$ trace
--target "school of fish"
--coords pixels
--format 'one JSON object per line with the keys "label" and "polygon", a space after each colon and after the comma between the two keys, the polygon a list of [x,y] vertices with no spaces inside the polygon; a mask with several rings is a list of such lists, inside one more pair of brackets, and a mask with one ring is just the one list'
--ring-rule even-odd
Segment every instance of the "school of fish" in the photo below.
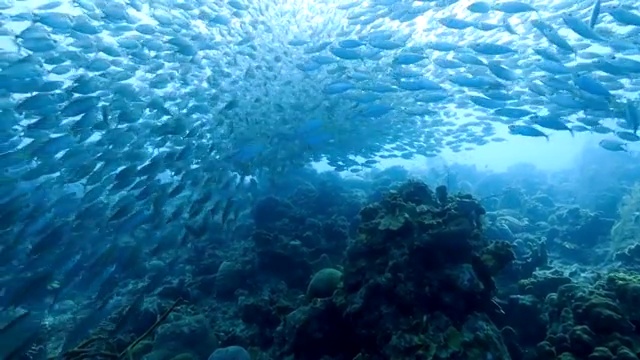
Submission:
{"label": "school of fish", "polygon": [[[121,255],[122,243],[95,247],[95,239],[120,238],[146,226],[157,234],[152,253],[160,254],[168,247],[180,247],[190,238],[232,228],[250,207],[253,193],[265,179],[275,181],[283,171],[324,159],[338,171],[360,172],[386,158],[433,157],[447,151],[466,151],[513,136],[539,137],[554,142],[554,132],[604,136],[599,145],[607,151],[628,151],[627,144],[639,141],[640,39],[640,5],[632,0],[485,1],[427,0],[312,1],[184,0],[0,0],[0,202],[0,257],[5,265],[18,260],[23,269],[47,267],[58,271],[30,272],[22,288],[4,300],[1,307],[20,305],[34,284],[69,283],[85,268],[105,268]],[[100,295],[113,289],[113,282],[102,281]]]}

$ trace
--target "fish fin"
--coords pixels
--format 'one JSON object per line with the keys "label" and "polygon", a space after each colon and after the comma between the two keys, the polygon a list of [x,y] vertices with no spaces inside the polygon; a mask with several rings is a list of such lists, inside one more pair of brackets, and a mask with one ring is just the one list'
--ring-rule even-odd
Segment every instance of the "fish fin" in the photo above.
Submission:
{"label": "fish fin", "polygon": [[507,17],[506,16],[502,18],[502,25],[507,32],[513,35],[518,35],[518,34],[509,22]]}
{"label": "fish fin", "polygon": [[18,35],[15,35],[12,40],[12,42],[16,47],[19,53],[21,53],[23,48],[20,43],[19,40]]}

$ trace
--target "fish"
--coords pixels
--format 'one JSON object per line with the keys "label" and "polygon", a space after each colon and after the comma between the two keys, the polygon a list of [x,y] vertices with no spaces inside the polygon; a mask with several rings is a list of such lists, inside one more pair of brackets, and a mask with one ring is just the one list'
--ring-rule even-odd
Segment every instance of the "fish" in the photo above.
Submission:
{"label": "fish", "polygon": [[616,152],[628,152],[626,143],[616,139],[603,139],[598,143],[600,147],[601,147],[609,151]]}
{"label": "fish", "polygon": [[599,41],[603,41],[606,40],[592,30],[594,28],[590,24],[588,25],[578,18],[570,14],[562,15],[563,22],[574,32],[585,39],[589,39]]}
{"label": "fish", "polygon": [[492,10],[492,6],[490,3],[481,1],[477,1],[468,5],[466,9],[471,12],[473,13],[477,13],[484,14],[488,13]]}
{"label": "fish", "polygon": [[597,23],[599,15],[600,15],[601,7],[601,0],[594,0],[594,2],[590,16],[589,23],[589,28],[593,29]]}
{"label": "fish", "polygon": [[634,134],[636,134],[640,125],[640,114],[635,104],[632,100],[627,100],[625,108],[625,119],[628,126],[630,127]]}
{"label": "fish", "polygon": [[539,126],[546,129],[555,130],[563,130],[568,131],[573,138],[575,135],[573,129],[566,124],[566,122],[562,121],[560,117],[551,115],[544,116],[534,115],[529,119],[531,123]]}
{"label": "fish", "polygon": [[510,133],[515,135],[519,135],[529,137],[544,137],[549,142],[549,136],[537,128],[527,125],[510,124],[508,127]]}
{"label": "fish", "polygon": [[[280,216],[281,207],[312,207],[337,223],[348,222],[361,201],[373,198],[368,189],[389,187],[403,171],[384,169],[387,162],[435,163],[454,153],[464,158],[494,147],[521,156],[522,137],[545,138],[550,144],[535,142],[539,148],[561,144],[574,150],[578,141],[593,141],[595,152],[632,152],[638,146],[640,63],[637,59],[640,16],[631,6],[588,0],[556,2],[532,1],[403,1],[389,0],[322,2],[271,1],[161,1],[49,0],[40,2],[0,1],[0,32],[7,41],[0,54],[0,235],[8,241],[0,245],[0,267],[7,278],[25,282],[6,295],[3,306],[28,305],[34,315],[65,319],[65,314],[47,312],[69,301],[79,306],[70,313],[82,315],[70,328],[79,343],[83,330],[109,317],[119,301],[138,304],[147,296],[192,293],[179,287],[181,272],[193,276],[210,271],[209,262],[224,256],[228,240],[251,238],[261,216]],[[355,203],[330,190],[344,178],[362,185]],[[296,246],[326,234],[330,225],[320,231],[300,231],[286,241]],[[283,199],[260,214],[258,206],[270,196]],[[301,213],[291,227],[316,224]],[[300,186],[299,179],[323,179],[308,186]],[[350,216],[332,213],[349,206]],[[23,285],[38,290],[35,297]],[[569,132],[575,139],[555,135]],[[343,231],[331,229],[332,237]]]}
{"label": "fish", "polygon": [[624,25],[635,26],[640,26],[640,15],[623,7],[619,6],[615,6],[615,7],[611,9],[608,13],[619,23]]}
{"label": "fish", "polygon": [[514,14],[532,12],[537,12],[538,10],[532,6],[524,2],[514,1],[503,1],[495,3],[492,7],[492,11],[493,10],[510,14]]}

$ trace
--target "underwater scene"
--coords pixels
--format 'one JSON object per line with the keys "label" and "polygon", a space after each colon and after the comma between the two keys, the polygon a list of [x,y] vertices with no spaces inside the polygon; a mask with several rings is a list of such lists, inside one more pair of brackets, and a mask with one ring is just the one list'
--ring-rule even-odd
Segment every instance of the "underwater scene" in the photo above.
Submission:
{"label": "underwater scene", "polygon": [[640,360],[640,0],[0,0],[0,360]]}

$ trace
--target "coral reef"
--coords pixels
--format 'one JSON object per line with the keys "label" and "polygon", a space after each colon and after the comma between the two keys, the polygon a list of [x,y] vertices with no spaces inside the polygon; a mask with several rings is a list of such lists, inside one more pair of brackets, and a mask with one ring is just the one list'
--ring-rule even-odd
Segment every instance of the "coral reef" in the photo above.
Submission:
{"label": "coral reef", "polygon": [[[456,357],[471,359],[486,359],[489,355],[496,359],[508,359],[508,353],[497,329],[489,317],[500,309],[493,299],[495,285],[492,277],[514,260],[507,243],[486,243],[481,236],[482,217],[486,211],[469,195],[448,195],[443,187],[434,192],[423,183],[415,181],[405,184],[387,194],[381,201],[365,206],[360,213],[359,236],[349,243],[343,265],[343,284],[328,298],[314,301],[295,310],[278,329],[275,358],[320,359],[325,357],[339,359],[374,359],[381,358],[450,359]],[[335,289],[339,274],[333,269],[330,289]]]}
{"label": "coral reef", "polygon": [[[158,257],[153,264],[131,267],[137,272],[152,269],[155,274],[138,283],[123,277],[115,278],[135,296],[113,298],[81,318],[53,358],[74,359],[116,359],[130,357],[147,360],[340,360],[422,359],[427,360],[640,360],[640,277],[629,269],[637,269],[640,258],[637,217],[640,189],[637,185],[620,204],[620,219],[614,220],[599,212],[563,202],[567,197],[540,192],[540,183],[523,179],[519,187],[495,176],[487,177],[502,185],[497,189],[493,183],[453,181],[456,189],[471,189],[487,196],[480,199],[466,193],[455,193],[443,185],[432,188],[420,180],[403,181],[407,173],[393,168],[374,173],[370,184],[354,181],[346,188],[330,175],[312,181],[302,175],[278,195],[269,194],[257,199],[238,233],[243,241],[234,242],[216,238],[181,244],[192,252],[189,263]],[[625,268],[600,267],[596,272],[586,266],[602,263],[609,256]],[[129,256],[119,262],[135,261],[136,250],[126,246]],[[65,307],[74,311],[82,305],[70,301]],[[150,250],[161,255],[167,249],[159,246]],[[166,276],[171,268],[181,275]],[[86,332],[87,323],[95,330]]]}

